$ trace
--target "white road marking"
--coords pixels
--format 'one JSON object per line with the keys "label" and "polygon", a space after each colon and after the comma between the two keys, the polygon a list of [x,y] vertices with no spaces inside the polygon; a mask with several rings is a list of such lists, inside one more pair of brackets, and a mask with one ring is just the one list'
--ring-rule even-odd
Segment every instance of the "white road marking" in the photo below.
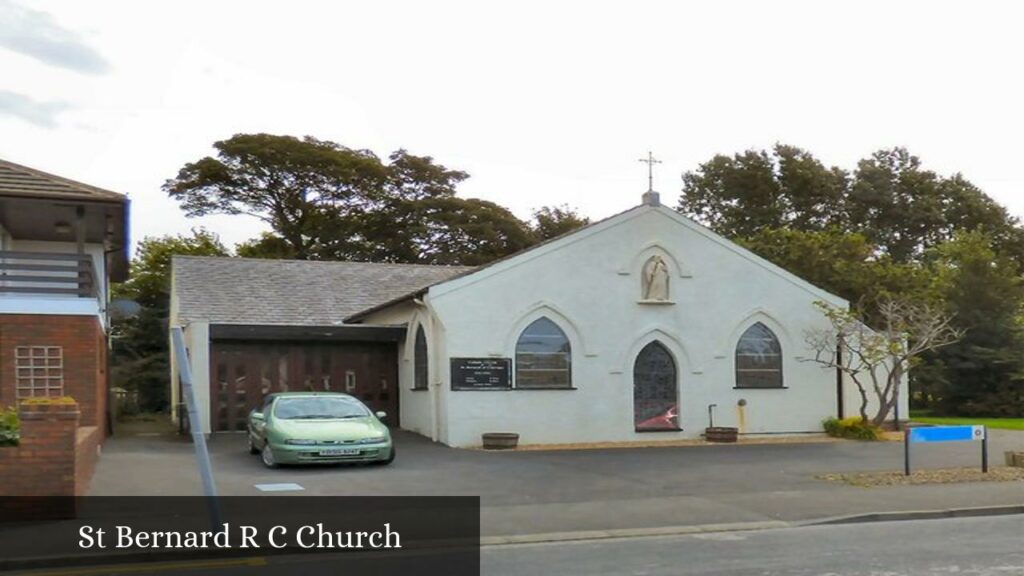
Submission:
{"label": "white road marking", "polygon": [[265,492],[298,491],[303,491],[304,489],[302,486],[296,483],[273,483],[269,484],[255,484],[254,486],[259,490]]}

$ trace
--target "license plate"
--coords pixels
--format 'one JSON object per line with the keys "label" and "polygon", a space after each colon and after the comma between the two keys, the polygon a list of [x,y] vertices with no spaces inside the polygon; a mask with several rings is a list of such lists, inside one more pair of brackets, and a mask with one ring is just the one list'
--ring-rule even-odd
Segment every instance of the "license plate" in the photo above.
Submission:
{"label": "license plate", "polygon": [[360,449],[333,449],[321,450],[318,455],[325,456],[343,456],[356,455],[360,454]]}

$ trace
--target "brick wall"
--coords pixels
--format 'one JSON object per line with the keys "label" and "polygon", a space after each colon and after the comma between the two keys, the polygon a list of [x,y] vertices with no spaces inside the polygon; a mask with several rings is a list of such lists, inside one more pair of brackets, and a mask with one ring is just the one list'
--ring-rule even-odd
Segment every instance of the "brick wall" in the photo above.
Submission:
{"label": "brick wall", "polygon": [[94,426],[82,426],[77,429],[75,452],[75,495],[85,495],[88,491],[95,468],[99,459],[102,436],[98,427]]}
{"label": "brick wall", "polygon": [[16,405],[15,360],[15,349],[20,346],[61,346],[63,351],[64,375],[64,395],[73,397],[79,404],[81,412],[81,425],[86,426],[97,426],[102,440],[107,430],[106,415],[108,394],[107,375],[107,352],[106,337],[98,318],[91,316],[61,315],[0,315],[0,406]]}
{"label": "brick wall", "polygon": [[52,404],[27,406],[23,404],[19,408],[21,423],[21,444],[15,447],[0,447],[0,494],[19,496],[70,496],[80,493],[76,488],[76,448],[80,413],[77,404]]}

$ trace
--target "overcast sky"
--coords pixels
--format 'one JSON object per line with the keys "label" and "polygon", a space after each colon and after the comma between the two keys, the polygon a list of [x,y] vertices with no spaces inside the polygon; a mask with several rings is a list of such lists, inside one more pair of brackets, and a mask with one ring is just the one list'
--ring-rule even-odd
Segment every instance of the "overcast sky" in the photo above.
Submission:
{"label": "overcast sky", "polygon": [[676,204],[682,173],[715,155],[785,143],[807,148],[827,163],[852,168],[857,160],[882,147],[907,146],[939,173],[961,172],[1018,216],[1024,216],[1024,175],[1021,140],[1024,135],[1024,14],[1011,2],[722,2],[556,2],[325,1],[307,2],[0,0],[0,157],[131,195],[134,240],[206,226],[232,245],[256,234],[262,226],[242,216],[189,219],[158,188],[185,163],[212,153],[211,143],[243,131],[311,135],[385,155],[400,146],[471,174],[460,194],[497,201],[525,218],[537,206],[566,203],[597,219],[637,204],[646,186],[645,166],[636,161],[650,149],[662,160],[655,177],[665,203]]}

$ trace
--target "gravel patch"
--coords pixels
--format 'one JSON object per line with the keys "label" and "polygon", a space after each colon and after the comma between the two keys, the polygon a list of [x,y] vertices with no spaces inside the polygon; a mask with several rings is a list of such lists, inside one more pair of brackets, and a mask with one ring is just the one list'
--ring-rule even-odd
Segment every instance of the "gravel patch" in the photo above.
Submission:
{"label": "gravel patch", "polygon": [[1024,482],[1024,468],[1010,467],[990,467],[989,473],[982,473],[980,469],[976,468],[958,468],[923,470],[913,471],[910,476],[905,476],[903,472],[844,473],[840,474],[826,474],[817,477],[827,481],[862,487],[873,487],[903,485],[938,484],[973,482]]}

